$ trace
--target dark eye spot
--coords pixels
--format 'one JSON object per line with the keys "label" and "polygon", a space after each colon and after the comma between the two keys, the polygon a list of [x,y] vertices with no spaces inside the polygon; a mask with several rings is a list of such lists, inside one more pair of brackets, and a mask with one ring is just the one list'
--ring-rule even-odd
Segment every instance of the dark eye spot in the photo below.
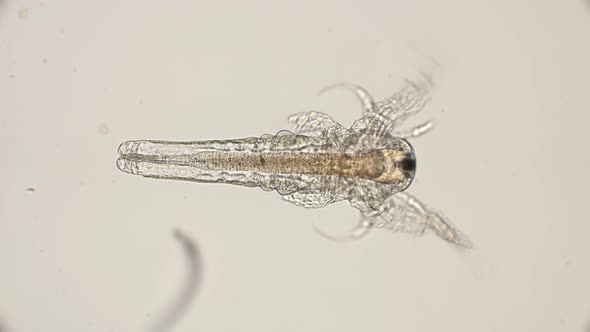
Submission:
{"label": "dark eye spot", "polygon": [[415,171],[416,167],[416,162],[414,158],[405,158],[400,162],[400,166],[403,171]]}

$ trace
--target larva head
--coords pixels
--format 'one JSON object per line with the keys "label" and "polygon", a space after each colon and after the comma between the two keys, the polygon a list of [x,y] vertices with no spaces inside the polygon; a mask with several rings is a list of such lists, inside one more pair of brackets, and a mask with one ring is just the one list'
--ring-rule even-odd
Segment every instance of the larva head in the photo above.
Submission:
{"label": "larva head", "polygon": [[398,186],[399,191],[405,190],[411,183],[415,175],[416,167],[416,160],[414,150],[410,144],[406,140],[399,138],[393,138],[388,147],[380,150],[383,155],[383,164],[384,162],[383,172],[374,180],[383,183],[394,184]]}

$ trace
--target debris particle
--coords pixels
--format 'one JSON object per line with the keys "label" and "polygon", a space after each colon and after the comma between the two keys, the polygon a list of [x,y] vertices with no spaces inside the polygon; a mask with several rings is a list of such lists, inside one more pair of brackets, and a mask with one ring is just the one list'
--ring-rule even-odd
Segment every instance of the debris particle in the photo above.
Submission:
{"label": "debris particle", "polygon": [[28,9],[26,8],[22,8],[18,11],[18,15],[19,19],[23,19],[27,18],[28,14]]}
{"label": "debris particle", "polygon": [[187,275],[182,286],[180,291],[167,308],[158,318],[154,325],[148,331],[155,332],[162,332],[172,330],[173,328],[188,311],[201,286],[203,277],[203,262],[200,250],[196,242],[191,237],[180,230],[176,229],[172,233],[181,246],[184,252],[187,266]]}
{"label": "debris particle", "polygon": [[27,186],[26,191],[31,192],[35,192],[36,190],[36,188],[32,187],[28,187]]}
{"label": "debris particle", "polygon": [[98,130],[99,134],[105,136],[111,131],[106,123],[101,123],[100,125],[99,123]]}

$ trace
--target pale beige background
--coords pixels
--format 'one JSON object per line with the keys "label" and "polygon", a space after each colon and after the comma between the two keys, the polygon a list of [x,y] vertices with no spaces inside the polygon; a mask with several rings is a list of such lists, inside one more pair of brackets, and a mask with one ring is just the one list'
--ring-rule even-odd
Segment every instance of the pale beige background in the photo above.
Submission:
{"label": "pale beige background", "polygon": [[[221,4],[211,1],[30,1],[0,0],[0,146],[1,156],[0,225],[0,323],[4,331],[142,331],[153,322],[179,285],[185,271],[184,259],[170,232],[176,226],[195,239],[202,255],[203,284],[193,305],[175,331],[586,331],[590,323],[590,214],[588,209],[590,90],[590,4],[586,1],[315,1],[303,2],[249,1]],[[439,123],[431,134],[414,142],[419,158],[418,178],[411,191],[452,218],[475,242],[477,249],[463,254],[430,234],[420,238],[378,231],[359,242],[343,244],[326,241],[311,230],[314,221],[345,229],[356,221],[358,213],[344,202],[321,210],[304,210],[282,201],[277,194],[239,187],[150,180],[121,173],[115,168],[116,146],[124,140],[142,138],[184,140],[239,137],[272,133],[285,128],[288,114],[313,109],[328,112],[347,125],[361,113],[353,96],[343,93],[317,98],[314,93],[329,84],[348,80],[362,84],[381,99],[394,92],[400,77],[423,65],[426,54],[442,63],[429,115]]]}

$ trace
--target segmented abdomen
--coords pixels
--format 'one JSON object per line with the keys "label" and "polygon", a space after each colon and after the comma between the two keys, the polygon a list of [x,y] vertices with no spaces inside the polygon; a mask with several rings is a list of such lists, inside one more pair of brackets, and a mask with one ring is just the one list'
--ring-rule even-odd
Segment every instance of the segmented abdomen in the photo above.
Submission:
{"label": "segmented abdomen", "polygon": [[349,156],[338,153],[277,152],[248,153],[232,152],[201,152],[194,156],[195,166],[210,170],[229,171],[253,171],[261,173],[284,174],[301,174],[334,175],[347,177],[364,178],[370,179],[379,176],[383,171],[383,157],[379,150],[371,153]]}

